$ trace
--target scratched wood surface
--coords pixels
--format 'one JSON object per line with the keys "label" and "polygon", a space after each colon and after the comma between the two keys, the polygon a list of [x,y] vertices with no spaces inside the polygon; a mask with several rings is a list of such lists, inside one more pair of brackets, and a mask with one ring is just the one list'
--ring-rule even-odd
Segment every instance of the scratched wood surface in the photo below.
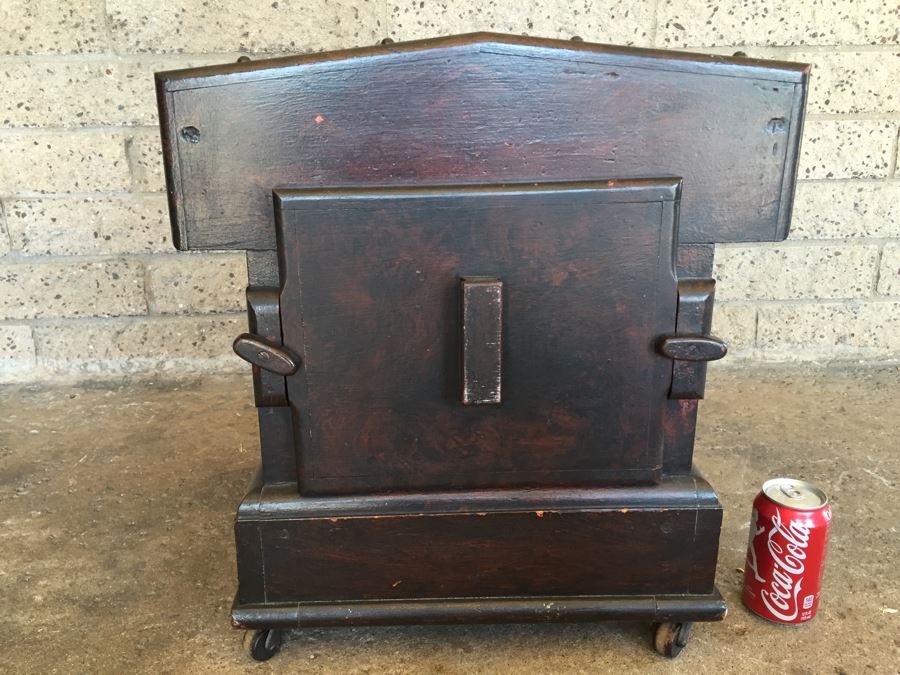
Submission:
{"label": "scratched wood surface", "polygon": [[[182,249],[247,249],[252,327],[266,341],[239,344],[254,369],[263,456],[260,477],[237,512],[236,535],[240,587],[232,618],[253,627],[359,623],[589,619],[718,620],[725,607],[713,584],[722,510],[711,488],[692,468],[693,435],[705,371],[702,363],[668,359],[662,351],[693,357],[722,353],[705,335],[710,330],[713,242],[782,240],[788,232],[809,68],[803,65],[488,34],[447,38],[157,74],[164,159],[175,244]],[[262,348],[282,350],[300,365],[296,375],[272,377]],[[463,278],[494,278],[490,302],[459,285]]]}
{"label": "scratched wood surface", "polygon": [[684,179],[680,238],[683,243],[776,240],[787,236],[808,71],[807,65],[646,50],[492,34],[475,34],[427,41],[162,73],[157,76],[165,161],[175,240],[181,249],[275,249],[271,192],[274,186],[321,187],[396,184],[615,179],[668,176]]}
{"label": "scratched wood surface", "polygon": [[[475,597],[486,614],[503,597],[593,596],[582,609],[607,607],[609,601],[634,593],[654,597],[680,593],[688,611],[693,601],[695,618],[708,613],[714,574],[722,512],[710,485],[698,476],[669,477],[658,485],[605,487],[481,490],[317,497],[299,495],[289,486],[254,486],[238,513],[237,533],[241,587],[235,615],[247,617],[241,606],[310,601]],[[461,614],[449,603],[437,602],[426,612],[432,621],[478,620],[469,613]],[[623,618],[653,618],[638,601]],[[395,615],[422,616],[422,607],[408,606]],[[353,622],[353,612],[343,611],[334,623]],[[375,609],[365,622],[380,622],[381,618]],[[721,611],[705,618],[721,619]],[[258,573],[266,560],[266,575]]]}
{"label": "scratched wood surface", "polygon": [[[661,466],[662,424],[673,364],[655,349],[660,336],[674,332],[677,296],[673,262],[677,181],[659,181],[379,190],[279,191],[278,218],[283,283],[281,305],[284,346],[301,356],[302,368],[288,380],[288,398],[297,418],[301,490],[316,492],[599,482],[638,482],[658,479]],[[459,282],[466,276],[490,276],[503,280],[502,405],[465,406],[460,401]]]}
{"label": "scratched wood surface", "polygon": [[492,277],[467,277],[460,280],[460,302],[461,306],[460,327],[460,364],[461,384],[460,401],[466,405],[500,404],[502,400],[502,335],[503,281]]}
{"label": "scratched wood surface", "polygon": [[427,598],[580,595],[712,593],[721,510],[684,507],[658,510],[596,509],[581,511],[534,511],[425,515],[386,515],[364,518],[308,518],[272,521],[239,521],[239,537],[249,550],[241,568],[253,570],[258,558],[266,559],[265,577],[242,589],[241,603],[266,602]]}

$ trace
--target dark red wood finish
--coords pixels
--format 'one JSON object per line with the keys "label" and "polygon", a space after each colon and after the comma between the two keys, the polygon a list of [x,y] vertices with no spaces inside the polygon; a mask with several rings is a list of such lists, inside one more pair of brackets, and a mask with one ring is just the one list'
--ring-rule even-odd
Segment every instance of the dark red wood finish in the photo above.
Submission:
{"label": "dark red wood finish", "polygon": [[[300,355],[304,367],[288,381],[288,397],[296,415],[301,490],[318,493],[601,483],[656,482],[662,463],[662,418],[671,381],[672,361],[657,351],[658,340],[675,331],[677,296],[673,263],[678,180],[610,182],[278,192],[276,203],[283,283],[281,305],[284,345]],[[459,280],[480,274],[503,279],[503,404],[494,406],[461,405]]]}
{"label": "dark red wood finish", "polygon": [[301,497],[290,487],[255,488],[242,505],[236,529],[239,546],[238,568],[242,583],[238,605],[319,601],[390,600],[466,597],[494,598],[532,596],[696,595],[703,598],[712,595],[722,509],[708,484],[700,478],[682,475],[652,486],[510,490],[469,490],[464,493],[432,491],[413,494]]}
{"label": "dark red wood finish", "polygon": [[500,404],[502,400],[503,358],[503,281],[494,277],[466,277],[460,279],[459,288],[460,318],[460,402],[466,405],[477,405]]}
{"label": "dark red wood finish", "polygon": [[[630,510],[551,511],[444,514],[437,516],[403,515],[374,518],[319,518],[267,523],[241,523],[254,532],[267,559],[264,596],[246,599],[250,602],[319,601],[472,597],[712,593],[721,512],[716,509],[698,515],[696,507],[657,512],[641,508]],[[703,570],[703,584],[694,584],[694,570]]]}
{"label": "dark red wood finish", "polygon": [[483,33],[346,51],[160,73],[157,82],[175,242],[182,249],[274,249],[271,189],[280,186],[324,187],[680,177],[684,180],[681,239],[684,243],[783,239],[787,234],[809,67],[803,65]]}
{"label": "dark red wood finish", "polygon": [[165,167],[175,243],[180,249],[247,249],[250,332],[236,346],[253,367],[262,451],[261,473],[239,509],[236,525],[239,583],[232,620],[245,627],[404,623],[621,620],[684,621],[721,619],[726,608],[713,583],[722,511],[712,488],[691,468],[698,399],[703,397],[705,361],[724,351],[710,335],[714,242],[779,240],[787,236],[809,71],[806,65],[616,47],[486,33],[157,74]]}

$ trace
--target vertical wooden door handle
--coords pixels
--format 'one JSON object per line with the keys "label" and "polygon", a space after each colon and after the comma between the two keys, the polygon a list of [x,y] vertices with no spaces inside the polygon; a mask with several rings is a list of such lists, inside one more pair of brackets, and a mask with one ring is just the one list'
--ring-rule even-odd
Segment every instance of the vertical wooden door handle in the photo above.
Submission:
{"label": "vertical wooden door handle", "polygon": [[499,404],[501,400],[502,360],[502,281],[493,277],[465,277],[460,280],[461,333],[461,402],[466,405]]}

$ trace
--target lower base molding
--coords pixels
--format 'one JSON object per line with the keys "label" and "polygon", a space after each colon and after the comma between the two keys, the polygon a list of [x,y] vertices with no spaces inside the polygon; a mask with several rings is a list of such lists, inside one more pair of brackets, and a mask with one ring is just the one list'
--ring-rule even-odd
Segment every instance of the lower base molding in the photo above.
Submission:
{"label": "lower base molding", "polygon": [[492,612],[528,615],[548,602],[556,603],[551,612],[581,612],[585,606],[627,607],[652,620],[660,598],[703,598],[713,592],[722,509],[709,484],[697,475],[666,476],[659,484],[616,488],[495,489],[466,492],[311,497],[298,494],[296,486],[255,484],[240,507],[235,525],[239,586],[237,607],[303,607],[310,615],[333,614],[329,607],[350,607],[354,612],[434,615],[432,606],[420,604],[425,598],[457,609],[457,613],[473,616],[471,600],[498,598]]}
{"label": "lower base molding", "polygon": [[690,622],[722,620],[726,613],[726,605],[720,593],[716,589],[712,594],[698,595],[545,597],[514,598],[424,599],[396,601],[375,600],[367,601],[240,604],[236,601],[232,611],[232,621],[235,627],[248,629],[375,625],[479,623],[593,622],[606,621]]}

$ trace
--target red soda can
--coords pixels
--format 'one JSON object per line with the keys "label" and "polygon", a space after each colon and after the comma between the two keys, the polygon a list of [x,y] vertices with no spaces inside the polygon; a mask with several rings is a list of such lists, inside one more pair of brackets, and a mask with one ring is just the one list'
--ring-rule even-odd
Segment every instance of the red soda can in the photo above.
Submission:
{"label": "red soda can", "polygon": [[763,618],[777,623],[798,624],[811,620],[817,612],[829,530],[832,515],[827,496],[823,491],[806,482],[787,478],[777,478],[765,482],[753,503],[742,597],[746,607]]}

